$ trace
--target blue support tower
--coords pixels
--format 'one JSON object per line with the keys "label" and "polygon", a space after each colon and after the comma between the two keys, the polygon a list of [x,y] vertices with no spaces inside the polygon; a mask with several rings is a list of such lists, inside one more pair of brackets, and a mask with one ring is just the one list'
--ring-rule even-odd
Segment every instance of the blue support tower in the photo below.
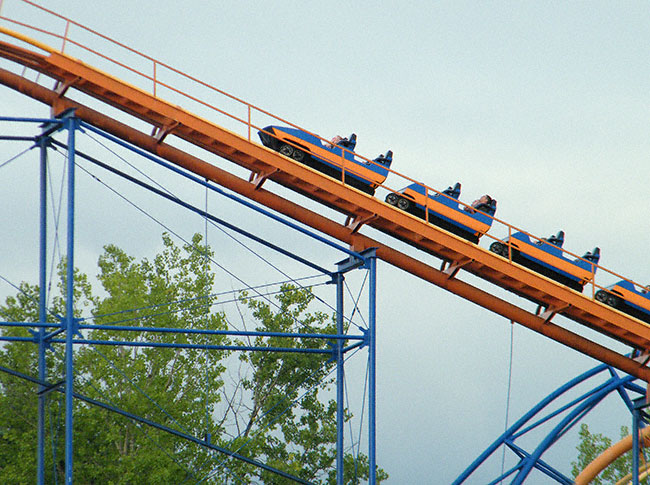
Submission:
{"label": "blue support tower", "polygon": [[[376,435],[375,431],[376,381],[376,342],[375,338],[376,314],[376,257],[373,250],[358,253],[208,183],[124,142],[79,121],[70,110],[56,119],[32,119],[0,118],[0,122],[6,121],[44,124],[41,135],[30,139],[40,151],[39,280],[39,309],[38,322],[0,322],[0,326],[34,328],[33,337],[0,337],[0,341],[32,342],[38,345],[38,377],[29,376],[13,369],[1,368],[3,372],[36,384],[38,388],[38,416],[36,469],[36,480],[39,485],[45,483],[45,439],[46,403],[50,392],[62,392],[65,398],[65,484],[72,484],[74,480],[74,416],[75,402],[80,400],[175,435],[204,447],[253,465],[298,483],[310,482],[211,443],[207,430],[204,439],[194,437],[85,396],[75,390],[74,348],[80,345],[135,345],[153,347],[167,347],[241,351],[296,352],[331,355],[336,364],[337,429],[336,446],[336,470],[337,484],[344,484],[345,360],[347,351],[368,346],[368,394],[369,483],[376,484]],[[336,285],[336,334],[290,333],[224,330],[220,331],[117,325],[88,325],[76,318],[74,297],[75,281],[75,228],[76,216],[75,179],[77,158],[82,158],[110,171],[218,224],[236,232],[331,278]],[[217,217],[118,171],[77,151],[76,133],[81,129],[92,131],[210,190],[239,203],[248,209],[256,211],[317,241],[345,254],[348,258],[339,264],[336,271],[330,271],[286,249],[273,244]],[[47,212],[48,148],[59,146],[67,150],[66,185],[67,205],[66,222],[65,314],[55,323],[48,322],[47,296]],[[238,337],[285,337],[299,339],[325,339],[332,342],[332,350],[267,346],[156,344],[152,342],[86,339],[80,331],[99,329],[120,332],[153,332],[198,333],[206,335],[228,335]],[[344,323],[344,274],[357,268],[369,271],[369,328],[362,334],[347,334]],[[64,345],[65,381],[54,385],[48,381],[46,355],[51,344]],[[59,132],[67,132],[67,143],[63,144],[52,137]]]}
{"label": "blue support tower", "polygon": [[632,433],[633,438],[632,457],[632,481],[633,485],[639,485],[639,478],[640,463],[639,459],[642,452],[640,446],[639,437],[642,426],[647,426],[650,422],[650,416],[646,411],[650,404],[645,397],[635,399],[633,402],[632,415]]}
{"label": "blue support tower", "polygon": [[75,200],[75,135],[78,121],[71,115],[66,121],[65,125],[68,132],[68,175],[67,194],[68,198],[67,213],[67,248],[66,269],[67,273],[66,308],[65,322],[62,327],[65,331],[66,338],[65,357],[66,361],[65,384],[65,406],[66,412],[65,417],[66,450],[65,452],[66,484],[71,485],[73,481],[73,435],[74,381],[74,360],[73,345],[75,318],[74,311],[74,244]]}
{"label": "blue support tower", "polygon": [[369,481],[370,485],[376,485],[376,311],[376,290],[377,286],[376,275],[376,256],[373,249],[372,254],[368,259],[369,271],[369,327],[368,331],[369,347],[369,439],[369,462],[370,474]]}
{"label": "blue support tower", "polygon": [[[47,316],[46,310],[47,292],[47,216],[47,159],[48,137],[44,132],[38,139],[38,143],[40,155],[40,195],[39,200],[40,204],[39,255],[39,323],[45,324]],[[38,401],[37,460],[37,485],[44,485],[45,407],[46,402],[45,387],[40,384]],[[44,383],[47,379],[45,352],[46,348],[45,337],[46,330],[41,326],[38,330],[38,362],[39,380]]]}
{"label": "blue support tower", "polygon": [[[344,437],[343,431],[344,423],[344,356],[343,348],[345,343],[339,339],[336,344],[337,386],[337,453],[336,457],[337,481],[337,485],[342,485],[344,482]],[[344,275],[340,272],[335,273],[336,289],[336,317],[337,333],[341,336],[344,332],[343,318],[344,316],[344,296],[343,289]]]}

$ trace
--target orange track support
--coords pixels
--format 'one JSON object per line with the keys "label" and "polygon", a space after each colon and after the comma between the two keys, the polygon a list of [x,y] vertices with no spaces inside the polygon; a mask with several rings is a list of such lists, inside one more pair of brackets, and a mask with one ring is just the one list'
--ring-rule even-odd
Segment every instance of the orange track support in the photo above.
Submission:
{"label": "orange track support", "polygon": [[[2,32],[47,52],[43,54],[5,42],[0,42],[0,55],[44,74],[58,81],[58,89],[52,90],[5,70],[0,70],[0,82],[52,107],[54,114],[73,106],[81,119],[172,162],[353,246],[357,250],[376,246],[379,258],[511,320],[522,324],[555,340],[649,382],[650,369],[622,355],[550,322],[556,314],[560,314],[636,348],[650,350],[650,325],[620,312],[499,256],[327,176],[295,162],[250,140],[251,128],[259,129],[248,122],[248,138],[234,133],[71,57],[1,28]],[[74,102],[65,96],[68,89],[78,90],[147,122],[159,136],[149,136],[94,110]],[[357,232],[364,223],[450,263],[450,271],[442,272]],[[172,134],[231,161],[251,171],[251,183],[163,143],[163,138]],[[337,210],[348,217],[349,224],[343,225],[263,189],[262,185],[267,178]],[[456,278],[460,268],[546,308],[545,314],[537,315]]]}

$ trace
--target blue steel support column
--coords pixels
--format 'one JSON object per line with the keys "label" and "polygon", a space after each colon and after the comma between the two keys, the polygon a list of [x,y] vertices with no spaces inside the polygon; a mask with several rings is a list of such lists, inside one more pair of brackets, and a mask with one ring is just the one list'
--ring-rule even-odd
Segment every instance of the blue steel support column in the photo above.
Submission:
{"label": "blue steel support column", "polygon": [[65,439],[66,449],[65,454],[66,484],[71,485],[73,481],[73,393],[73,352],[74,320],[74,213],[75,136],[78,120],[72,116],[66,120],[66,127],[68,131],[68,202],[67,237],[67,280],[65,325],[66,331],[66,363],[65,396],[66,409],[65,428]]}
{"label": "blue steel support column", "polygon": [[368,331],[369,361],[369,430],[369,485],[376,485],[376,255],[373,250],[372,254],[367,256],[369,271],[369,327]]}
{"label": "blue steel support column", "polygon": [[[44,136],[38,140],[40,151],[40,228],[39,235],[40,239],[39,252],[39,323],[46,323],[46,298],[47,236],[47,150],[48,138]],[[44,467],[45,415],[45,405],[46,397],[43,391],[45,386],[39,386],[40,393],[38,399],[37,464],[37,485],[44,485]],[[45,356],[45,328],[41,327],[38,331],[38,374],[40,382],[45,382],[47,378]]]}
{"label": "blue steel support column", "polygon": [[633,438],[633,462],[632,469],[633,481],[633,485],[639,485],[639,472],[638,474],[639,466],[639,410],[636,405],[633,409],[633,424],[632,428]]}
{"label": "blue steel support column", "polygon": [[[344,342],[341,340],[337,340],[336,345],[337,377],[337,460],[336,464],[337,470],[337,485],[344,485],[344,385],[344,365],[343,354]],[[342,335],[344,331],[343,327],[344,297],[343,286],[344,276],[341,272],[335,274],[335,279],[337,287],[336,294],[336,314],[337,334]]]}

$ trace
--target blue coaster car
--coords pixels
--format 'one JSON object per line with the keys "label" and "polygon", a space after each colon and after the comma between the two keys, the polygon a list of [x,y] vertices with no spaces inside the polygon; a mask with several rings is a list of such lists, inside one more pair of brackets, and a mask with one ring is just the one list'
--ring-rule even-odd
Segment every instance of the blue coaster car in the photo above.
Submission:
{"label": "blue coaster car", "polygon": [[516,262],[575,290],[582,292],[584,286],[591,278],[600,257],[600,250],[596,247],[592,252],[588,252],[580,259],[572,260],[564,256],[561,248],[564,241],[564,231],[559,231],[557,235],[535,242],[531,241],[529,236],[520,232],[513,233],[510,240],[506,238],[491,244],[490,250],[508,259],[508,242],[510,242],[512,260]]}
{"label": "blue coaster car", "polygon": [[[476,201],[471,210],[458,202],[461,188],[460,182],[443,191],[442,195],[435,192],[427,194],[427,189],[423,186],[413,183],[398,193],[391,193],[386,196],[386,202],[414,215],[427,220],[431,223],[474,243],[478,243],[480,237],[488,231],[491,226],[493,220],[491,216],[495,214],[497,202],[489,197],[483,203]],[[425,212],[428,208],[428,218]]]}
{"label": "blue coaster car", "polygon": [[650,323],[650,286],[643,288],[639,288],[629,281],[623,280],[610,286],[603,290],[598,290],[595,295],[596,299],[635,317],[646,322]]}
{"label": "blue coaster car", "polygon": [[376,187],[384,182],[387,177],[392,160],[392,154],[390,150],[384,155],[380,155],[371,163],[357,160],[353,151],[356,145],[356,135],[352,134],[349,139],[344,138],[333,145],[324,144],[318,137],[298,129],[276,126],[268,126],[258,132],[263,145],[299,162],[311,167],[341,181],[343,171],[345,173],[344,182],[373,196]]}

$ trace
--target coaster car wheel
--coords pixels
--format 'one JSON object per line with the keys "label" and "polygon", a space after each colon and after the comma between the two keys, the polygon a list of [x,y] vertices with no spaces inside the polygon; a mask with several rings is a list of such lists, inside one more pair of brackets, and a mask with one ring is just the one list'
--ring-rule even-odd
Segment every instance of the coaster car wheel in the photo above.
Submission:
{"label": "coaster car wheel", "polygon": [[294,149],[292,154],[291,157],[295,160],[299,162],[303,162],[307,159],[308,155],[308,154],[303,151],[298,149]]}
{"label": "coaster car wheel", "polygon": [[607,296],[606,303],[610,306],[615,308],[619,307],[621,303],[621,299],[617,296],[610,293]]}
{"label": "coaster car wheel", "polygon": [[621,303],[621,298],[613,294],[603,290],[598,290],[595,295],[595,299],[612,307],[617,308]]}
{"label": "coaster car wheel", "polygon": [[598,290],[595,295],[595,299],[603,303],[607,303],[607,300],[608,292],[603,290]]}
{"label": "coaster car wheel", "polygon": [[412,202],[405,198],[401,197],[400,197],[397,202],[397,207],[402,210],[404,211],[408,211],[412,206]]}
{"label": "coaster car wheel", "polygon": [[393,193],[391,193],[386,196],[386,202],[391,205],[396,206],[400,198],[397,194]]}
{"label": "coaster car wheel", "polygon": [[281,144],[279,148],[279,153],[285,156],[289,157],[293,157],[294,155],[294,148],[291,146],[287,144]]}
{"label": "coaster car wheel", "polygon": [[508,249],[506,245],[501,242],[496,241],[491,244],[489,248],[490,251],[500,255],[507,258],[508,256]]}

